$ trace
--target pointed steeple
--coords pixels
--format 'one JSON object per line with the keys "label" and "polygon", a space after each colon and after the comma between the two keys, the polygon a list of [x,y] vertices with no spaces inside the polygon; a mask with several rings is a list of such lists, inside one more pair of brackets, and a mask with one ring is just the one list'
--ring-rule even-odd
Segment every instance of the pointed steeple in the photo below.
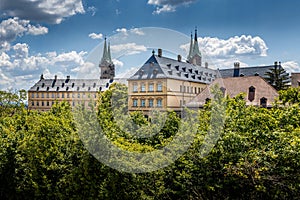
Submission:
{"label": "pointed steeple", "polygon": [[105,38],[103,51],[103,55],[101,60],[101,64],[109,63],[109,56],[107,48],[106,36]]}
{"label": "pointed steeple", "polygon": [[195,55],[199,55],[201,58],[201,54],[199,48],[197,37],[197,28],[196,26],[195,31],[194,43],[193,50],[193,57]]}
{"label": "pointed steeple", "polygon": [[197,33],[197,26],[195,29],[194,41],[191,33],[191,41],[189,53],[188,57],[187,62],[191,63],[195,65],[201,66],[202,62],[202,58],[201,53],[199,49],[199,46],[197,36],[198,38]]}
{"label": "pointed steeple", "polygon": [[189,53],[187,58],[189,61],[192,56],[193,44],[193,36],[191,31],[191,35],[190,46]]}
{"label": "pointed steeple", "polygon": [[112,61],[110,49],[110,43],[108,43],[108,55],[109,63],[112,63]]}

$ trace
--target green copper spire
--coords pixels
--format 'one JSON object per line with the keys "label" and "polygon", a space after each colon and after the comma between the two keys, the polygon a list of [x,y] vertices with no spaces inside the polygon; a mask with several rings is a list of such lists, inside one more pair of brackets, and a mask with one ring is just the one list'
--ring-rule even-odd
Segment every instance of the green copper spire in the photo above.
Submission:
{"label": "green copper spire", "polygon": [[197,28],[195,28],[195,34],[194,43],[192,56],[197,55],[199,55],[201,58],[201,53],[200,52],[198,43],[197,38]]}
{"label": "green copper spire", "polygon": [[103,55],[101,60],[101,64],[110,63],[111,62],[110,59],[111,61],[110,57],[107,47],[106,38],[105,36],[104,46],[103,51]]}
{"label": "green copper spire", "polygon": [[190,46],[189,53],[187,58],[188,60],[192,57],[193,43],[193,36],[191,31],[191,35]]}

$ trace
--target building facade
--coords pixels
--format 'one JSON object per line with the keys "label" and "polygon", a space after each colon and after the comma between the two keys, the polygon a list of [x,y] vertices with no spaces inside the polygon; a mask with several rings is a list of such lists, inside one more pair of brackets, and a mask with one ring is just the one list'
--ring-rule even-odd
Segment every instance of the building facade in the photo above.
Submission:
{"label": "building facade", "polygon": [[196,31],[194,41],[191,41],[190,49],[187,62],[182,61],[182,57],[178,55],[177,59],[163,57],[161,48],[156,56],[153,50],[152,55],[141,68],[140,67],[134,75],[128,79],[128,111],[143,111],[146,116],[154,109],[163,111],[172,110],[179,113],[185,107],[186,103],[192,100],[198,94],[209,84],[217,78],[217,73],[215,70],[204,67],[201,66],[201,54],[198,45]]}
{"label": "building facade", "polygon": [[115,67],[111,59],[110,46],[107,47],[106,38],[104,42],[103,55],[99,65],[101,74],[99,79],[71,79],[69,75],[64,79],[58,79],[56,74],[53,79],[45,79],[42,74],[40,78],[28,91],[28,108],[31,110],[47,111],[57,102],[65,101],[74,107],[80,104],[86,107],[92,102],[96,106],[96,101],[99,93],[108,89],[110,84],[114,82],[119,82],[124,83],[124,79],[114,79],[115,75]]}

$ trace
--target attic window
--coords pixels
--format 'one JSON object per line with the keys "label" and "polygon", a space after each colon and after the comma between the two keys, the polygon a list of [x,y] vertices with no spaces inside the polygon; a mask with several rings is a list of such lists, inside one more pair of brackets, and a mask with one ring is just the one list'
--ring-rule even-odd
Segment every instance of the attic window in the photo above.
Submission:
{"label": "attic window", "polygon": [[92,90],[91,89],[91,87],[88,87],[88,91]]}
{"label": "attic window", "polygon": [[46,86],[45,85],[45,83],[42,83],[42,87]]}
{"label": "attic window", "polygon": [[201,76],[196,77],[200,80],[202,79]]}
{"label": "attic window", "polygon": [[167,64],[168,68],[171,68],[171,64]]}
{"label": "attic window", "polygon": [[150,66],[153,67],[154,66],[154,62],[150,62]]}
{"label": "attic window", "polygon": [[191,75],[192,78],[195,79],[195,75]]}
{"label": "attic window", "polygon": [[59,91],[59,87],[57,87],[56,91]]}
{"label": "attic window", "polygon": [[206,71],[205,75],[208,76],[208,73]]}
{"label": "attic window", "polygon": [[259,76],[259,72],[258,74],[256,71],[255,76]]}
{"label": "attic window", "polygon": [[255,98],[255,87],[251,86],[250,88],[249,86],[248,99],[251,103]]}
{"label": "attic window", "polygon": [[49,91],[49,87],[48,86],[46,90]]}
{"label": "attic window", "polygon": [[158,70],[156,69],[154,69],[153,72],[153,74],[156,74],[154,75],[158,74]]}
{"label": "attic window", "polygon": [[141,77],[144,73],[144,70],[140,70],[139,74],[140,74]]}
{"label": "attic window", "polygon": [[188,73],[186,73],[184,74],[187,79],[189,77],[188,74]]}
{"label": "attic window", "polygon": [[244,77],[245,76],[242,72],[240,75],[240,77]]}
{"label": "attic window", "polygon": [[66,91],[70,90],[69,89],[69,87],[66,87]]}
{"label": "attic window", "polygon": [[37,87],[37,91],[39,91],[39,87]]}
{"label": "attic window", "polygon": [[77,88],[77,91],[79,91],[79,85]]}
{"label": "attic window", "polygon": [[199,71],[198,73],[198,70],[195,70],[195,72],[198,76]]}
{"label": "attic window", "polygon": [[94,89],[96,87],[96,83],[94,83],[93,86]]}
{"label": "attic window", "polygon": [[260,99],[260,105],[265,108],[267,107],[267,98],[263,97]]}
{"label": "attic window", "polygon": [[178,65],[174,67],[176,68],[174,69],[179,70],[179,66]]}
{"label": "attic window", "polygon": [[186,67],[183,67],[182,69],[185,73],[186,71]]}
{"label": "attic window", "polygon": [[181,75],[181,72],[177,72],[177,74],[180,78]]}
{"label": "attic window", "polygon": [[75,83],[72,83],[72,89],[75,85]]}
{"label": "attic window", "polygon": [[85,83],[83,83],[82,85],[83,89],[85,87]]}
{"label": "attic window", "polygon": [[170,70],[168,71],[169,75],[172,75],[172,71]]}
{"label": "attic window", "polygon": [[109,83],[106,83],[106,88],[110,87],[109,86]]}
{"label": "attic window", "polygon": [[191,69],[189,69],[189,71],[191,74],[193,70]]}
{"label": "attic window", "polygon": [[62,88],[63,88],[65,84],[63,82],[62,84]]}
{"label": "attic window", "polygon": [[99,87],[99,91],[103,90],[102,89],[102,87]]}

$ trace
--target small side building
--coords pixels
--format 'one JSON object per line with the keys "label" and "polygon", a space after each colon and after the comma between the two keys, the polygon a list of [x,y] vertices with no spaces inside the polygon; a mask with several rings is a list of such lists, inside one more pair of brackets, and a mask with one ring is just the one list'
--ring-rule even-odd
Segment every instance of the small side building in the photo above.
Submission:
{"label": "small side building", "polygon": [[211,87],[217,84],[220,88],[222,92],[232,98],[236,96],[241,93],[247,94],[245,96],[246,105],[259,106],[263,107],[268,108],[272,107],[272,104],[278,96],[278,92],[262,78],[259,76],[245,76],[243,77],[239,77],[219,78],[214,81],[211,85],[205,88],[203,92],[202,92],[190,102],[187,105],[187,107],[192,108],[202,108],[207,101],[213,98],[211,91]]}

